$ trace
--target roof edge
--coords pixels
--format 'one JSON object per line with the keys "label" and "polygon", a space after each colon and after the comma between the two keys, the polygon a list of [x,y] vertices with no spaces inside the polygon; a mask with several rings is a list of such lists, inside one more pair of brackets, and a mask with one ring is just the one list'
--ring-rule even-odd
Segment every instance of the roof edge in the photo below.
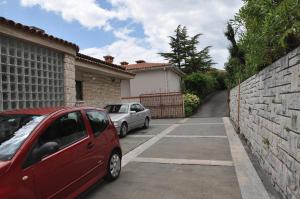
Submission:
{"label": "roof edge", "polygon": [[33,35],[37,36],[41,38],[60,43],[60,44],[68,46],[72,48],[77,52],[79,51],[79,46],[74,43],[70,42],[46,33],[42,30],[38,28],[31,26],[24,25],[20,23],[18,23],[12,20],[2,17],[0,17],[0,24],[3,24],[15,29],[23,31]]}
{"label": "roof edge", "polygon": [[172,65],[170,68],[170,69],[176,73],[181,77],[183,77],[187,74],[185,73],[180,69],[177,67]]}
{"label": "roof edge", "polygon": [[130,72],[124,69],[126,68],[118,65],[117,65],[106,62],[102,60],[79,53],[77,53],[76,60],[85,62],[97,65],[100,65],[101,67],[105,67],[109,69],[116,70],[114,71],[120,72],[125,74],[130,75],[133,77],[135,76],[135,74]]}
{"label": "roof edge", "polygon": [[186,75],[183,71],[172,64],[166,64],[164,65],[152,67],[136,68],[131,69],[127,69],[125,70],[135,72],[150,71],[155,70],[166,69],[171,70],[177,74],[181,77],[185,76]]}

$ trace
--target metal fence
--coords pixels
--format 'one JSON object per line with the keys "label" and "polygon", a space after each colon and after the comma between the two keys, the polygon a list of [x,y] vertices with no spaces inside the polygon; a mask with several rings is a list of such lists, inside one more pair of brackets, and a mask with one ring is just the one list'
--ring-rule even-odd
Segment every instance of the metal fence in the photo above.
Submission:
{"label": "metal fence", "polygon": [[136,97],[122,97],[122,103],[128,103],[139,102],[140,104],[140,97],[138,96],[134,96]]}
{"label": "metal fence", "polygon": [[155,118],[180,118],[185,117],[184,112],[183,94],[179,93],[175,92],[177,93],[161,93],[149,94],[141,95],[140,97],[140,101],[142,105],[149,109],[150,109],[152,117]]}

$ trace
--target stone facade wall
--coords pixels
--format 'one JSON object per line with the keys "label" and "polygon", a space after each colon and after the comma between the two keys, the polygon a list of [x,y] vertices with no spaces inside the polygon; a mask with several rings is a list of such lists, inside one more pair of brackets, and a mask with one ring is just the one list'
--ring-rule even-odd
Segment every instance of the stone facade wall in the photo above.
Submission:
{"label": "stone facade wall", "polygon": [[99,75],[86,72],[78,72],[77,75],[76,79],[82,81],[83,99],[83,103],[81,103],[81,104],[103,108],[106,104],[111,103],[120,103],[121,101],[121,80],[116,78],[109,77],[104,75]]}
{"label": "stone facade wall", "polygon": [[64,61],[64,96],[65,106],[74,106],[76,102],[76,98],[75,79],[75,57],[70,55],[65,54]]}
{"label": "stone facade wall", "polygon": [[[300,104],[300,88],[299,84],[300,56],[300,47],[293,51],[272,64],[257,74],[251,77],[242,83],[240,87],[240,131],[248,141],[253,153],[258,157],[260,164],[269,175],[273,184],[277,190],[281,192],[284,197],[293,199],[300,198]],[[230,117],[237,126],[237,119],[238,107],[237,103],[238,95],[238,87],[231,89],[230,98]]]}

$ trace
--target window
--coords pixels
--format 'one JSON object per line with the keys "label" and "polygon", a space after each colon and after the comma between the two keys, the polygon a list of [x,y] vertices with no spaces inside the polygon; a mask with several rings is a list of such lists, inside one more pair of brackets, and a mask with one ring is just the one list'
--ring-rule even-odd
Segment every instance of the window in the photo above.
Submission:
{"label": "window", "polygon": [[15,109],[19,108],[59,106],[63,105],[64,100],[63,69],[63,53],[54,50],[6,36],[0,35],[0,94],[0,110]]}
{"label": "window", "polygon": [[0,115],[0,161],[3,161],[10,160],[18,150],[20,147],[24,142],[30,135],[35,127],[45,118],[45,116],[23,115]]}
{"label": "window", "polygon": [[130,108],[130,111],[134,111],[138,112],[136,104],[132,104]]}
{"label": "window", "polygon": [[76,100],[81,101],[83,100],[83,94],[82,85],[82,81],[76,81]]}
{"label": "window", "polygon": [[137,104],[133,104],[132,106],[131,104],[131,111],[134,111],[139,112],[144,110],[144,109],[141,105]]}
{"label": "window", "polygon": [[138,111],[138,112],[143,111],[144,111],[144,107],[142,105],[138,104],[136,104]]}
{"label": "window", "polygon": [[48,142],[57,142],[59,146],[60,150],[61,149],[79,140],[87,135],[86,132],[82,118],[82,116],[80,112],[73,112],[65,115],[54,121],[41,136],[38,141],[38,146],[40,146]]}
{"label": "window", "polygon": [[127,113],[128,111],[128,105],[126,104],[118,104],[116,105],[108,105],[104,108],[109,112],[107,113]]}
{"label": "window", "polygon": [[105,130],[109,123],[108,117],[107,117],[106,113],[100,111],[94,110],[90,110],[86,112],[88,119],[92,128],[94,135],[98,136],[101,133]]}

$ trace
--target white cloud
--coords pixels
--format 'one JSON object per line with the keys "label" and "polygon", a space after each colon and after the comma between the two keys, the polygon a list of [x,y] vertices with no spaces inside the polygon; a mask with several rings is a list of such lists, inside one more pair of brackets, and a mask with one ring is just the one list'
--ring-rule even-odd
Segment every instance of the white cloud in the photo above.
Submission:
{"label": "white cloud", "polygon": [[[98,27],[112,32],[119,39],[110,45],[102,47],[96,46],[88,49],[82,50],[82,52],[100,55],[111,54],[119,60],[132,60],[144,58],[147,61],[155,61],[162,60],[156,53],[169,50],[168,42],[169,42],[168,36],[173,34],[174,29],[180,24],[186,26],[191,34],[201,33],[205,34],[200,39],[200,48],[208,45],[212,46],[211,53],[214,59],[218,63],[217,67],[222,67],[227,58],[227,49],[228,43],[223,35],[224,30],[227,20],[233,17],[234,13],[238,11],[242,4],[242,0],[183,0],[179,1],[169,0],[141,0],[137,1],[129,0],[107,0],[112,4],[112,8],[109,10],[103,8],[94,0],[66,0],[62,1],[52,0],[21,0],[23,6],[29,6],[39,5],[43,9],[49,11],[53,11],[59,14],[67,21],[77,21],[84,26],[88,28]],[[143,27],[145,38],[142,40],[128,36],[133,30],[127,27],[122,27],[116,30],[110,26],[110,20],[121,20],[130,19],[134,22],[142,25]]]}
{"label": "white cloud", "polygon": [[1,0],[0,2],[0,6],[3,5],[7,4],[7,1],[5,0]]}
{"label": "white cloud", "polygon": [[222,68],[223,64],[226,60],[228,55],[227,48],[228,44],[225,37],[223,35],[227,20],[233,17],[243,3],[239,0],[215,0],[211,1],[205,0],[184,0],[180,1],[168,0],[160,1],[162,0],[150,0],[152,1],[144,0],[135,1],[127,0],[110,0],[114,6],[121,6],[126,8],[129,15],[128,17],[143,25],[144,32],[147,37],[146,39],[151,47],[152,48],[158,51],[163,51],[168,49],[168,36],[173,34],[174,29],[180,24],[186,26],[188,29],[190,34],[203,33],[204,35],[200,37],[200,48],[208,45],[213,46],[211,50],[211,54],[217,63],[216,67]]}
{"label": "white cloud", "polygon": [[83,26],[90,28],[100,27],[106,30],[110,30],[111,29],[108,21],[115,18],[119,19],[125,17],[117,10],[108,10],[103,8],[94,0],[61,0],[63,1],[57,0],[21,0],[21,5],[26,7],[39,6],[43,9],[47,11],[52,11],[62,16],[63,19],[69,22],[73,21],[77,21]]}
{"label": "white cloud", "polygon": [[116,37],[123,40],[127,40],[131,38],[130,37],[129,34],[133,32],[134,30],[127,27],[123,27],[125,28],[121,28],[113,31],[113,33],[115,36]]}
{"label": "white cloud", "polygon": [[111,55],[115,57],[114,62],[116,64],[118,64],[123,61],[126,61],[130,63],[135,63],[135,61],[141,59],[154,62],[163,62],[163,59],[157,54],[157,50],[152,48],[147,48],[142,45],[143,41],[140,39],[134,38],[129,36],[130,30],[126,29],[122,29],[122,30],[115,31],[114,34],[120,39],[106,46],[100,47],[87,48],[80,51],[81,53],[89,55],[98,58],[103,59],[104,54],[105,55]]}

